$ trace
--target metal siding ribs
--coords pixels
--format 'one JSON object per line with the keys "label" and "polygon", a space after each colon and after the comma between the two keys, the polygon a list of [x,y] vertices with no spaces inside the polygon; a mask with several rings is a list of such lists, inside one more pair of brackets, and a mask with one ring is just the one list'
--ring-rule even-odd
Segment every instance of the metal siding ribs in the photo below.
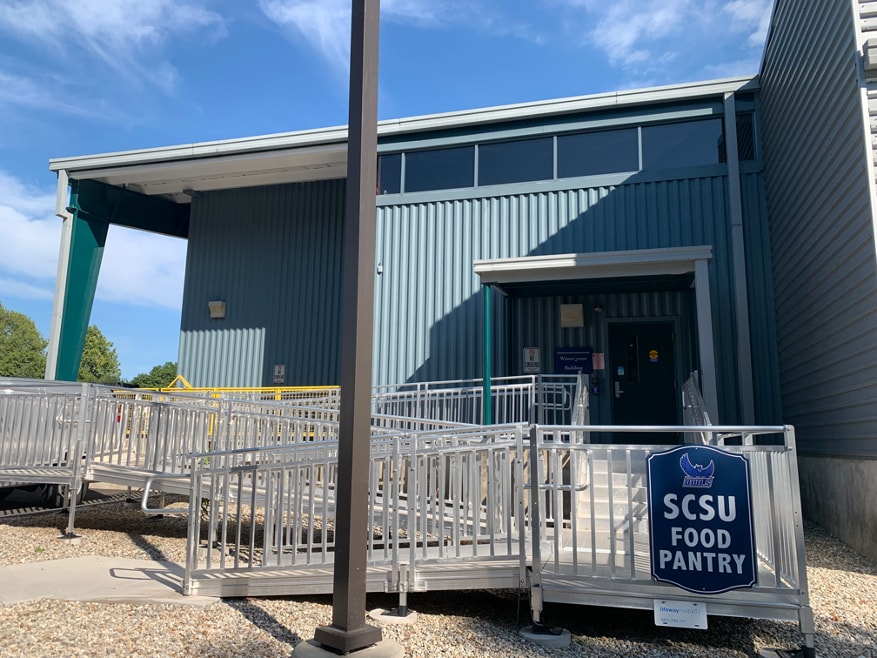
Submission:
{"label": "metal siding ribs", "polygon": [[[870,186],[860,93],[856,75],[857,39],[851,3],[820,1],[804,3],[787,1],[778,3],[761,73],[765,169],[776,300],[778,350],[784,421],[796,425],[802,453],[877,456],[877,446],[861,439],[873,435],[874,414],[864,402],[877,398],[877,314],[874,302],[877,284]],[[872,30],[873,2],[861,2],[864,29]]]}

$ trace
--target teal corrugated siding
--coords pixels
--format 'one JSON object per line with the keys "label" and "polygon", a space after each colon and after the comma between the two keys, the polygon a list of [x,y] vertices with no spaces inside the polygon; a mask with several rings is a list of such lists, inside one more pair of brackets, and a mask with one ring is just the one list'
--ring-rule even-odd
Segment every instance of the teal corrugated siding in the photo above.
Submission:
{"label": "teal corrugated siding", "polygon": [[874,223],[867,159],[872,154],[866,136],[860,85],[857,76],[857,43],[853,3],[846,0],[778,0],[761,76],[765,172],[776,297],[778,350],[784,419],[796,426],[799,447],[805,453],[877,457],[877,304],[877,266],[875,262]]}
{"label": "teal corrugated siding", "polygon": [[[729,422],[738,417],[733,281],[730,255],[726,176],[710,176],[690,179],[632,182],[616,186],[384,206],[378,208],[377,260],[384,269],[376,288],[375,383],[474,377],[482,376],[482,329],[480,284],[471,267],[474,260],[578,252],[591,252],[684,246],[713,245],[714,253],[710,274],[721,417]],[[769,334],[770,299],[764,294],[751,301],[754,329]],[[759,197],[754,201],[746,200],[748,221],[763,221],[763,198],[758,184],[749,184],[743,194]],[[632,307],[613,309],[622,317],[650,316],[639,305],[655,301],[617,298]],[[759,388],[761,410],[771,414],[776,408],[775,396],[767,384]],[[754,336],[755,352],[774,364],[769,336]],[[769,270],[757,257],[764,250],[763,244],[753,250],[761,267],[750,267],[750,276],[769,277]],[[678,310],[681,297],[662,307],[657,315]],[[756,277],[751,286],[769,290],[769,282]],[[759,241],[764,237],[756,231],[746,238]]]}
{"label": "teal corrugated siding", "polygon": [[[179,370],[194,386],[256,386],[272,384],[274,364],[286,365],[286,382],[301,385],[337,384],[339,371],[338,355],[341,265],[341,228],[343,223],[345,182],[337,180],[204,193],[193,201],[192,207],[181,330]],[[207,305],[211,299],[227,302],[227,317],[222,320],[210,320]]]}
{"label": "teal corrugated siding", "polygon": [[188,372],[191,376],[183,374],[193,386],[245,386],[250,387],[262,385],[265,338],[265,328],[252,327],[220,330],[190,330],[181,332],[180,350],[186,357],[183,373]]}
{"label": "teal corrugated siding", "polygon": [[[473,261],[480,259],[686,246],[712,245],[715,257],[709,266],[721,420],[733,423],[738,417],[733,278],[731,267],[726,176],[712,172],[701,177],[655,180],[632,177],[625,184],[380,206],[377,214],[375,342],[374,379],[375,384],[477,377],[482,375],[482,307],[480,283],[473,271]],[[300,385],[337,383],[344,181],[330,181],[216,192],[202,195],[193,202],[180,351],[180,372],[195,385],[271,385],[274,364],[286,365],[286,383]],[[495,295],[495,374],[518,374],[520,349],[537,336],[548,360],[557,346],[586,345],[604,352],[606,338],[589,315],[597,300],[605,307],[604,319],[678,317],[684,370],[696,366],[685,359],[695,351],[694,302],[690,291],[653,292],[512,300]],[[764,200],[758,173],[742,176],[758,411],[760,422],[777,422],[770,275],[764,240]],[[557,334],[558,304],[582,302],[586,311],[586,329]],[[209,320],[207,301],[225,300],[228,316],[223,320]]]}

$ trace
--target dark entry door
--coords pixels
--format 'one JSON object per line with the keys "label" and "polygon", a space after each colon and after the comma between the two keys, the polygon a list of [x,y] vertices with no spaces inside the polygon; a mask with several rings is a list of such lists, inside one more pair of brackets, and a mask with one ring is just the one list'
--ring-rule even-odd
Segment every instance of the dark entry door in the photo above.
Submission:
{"label": "dark entry door", "polygon": [[[674,342],[674,326],[672,322],[645,322],[641,323],[615,323],[609,325],[609,350],[613,424],[620,425],[673,425],[678,423]],[[677,441],[676,435],[617,433],[614,438],[616,443],[672,443]]]}

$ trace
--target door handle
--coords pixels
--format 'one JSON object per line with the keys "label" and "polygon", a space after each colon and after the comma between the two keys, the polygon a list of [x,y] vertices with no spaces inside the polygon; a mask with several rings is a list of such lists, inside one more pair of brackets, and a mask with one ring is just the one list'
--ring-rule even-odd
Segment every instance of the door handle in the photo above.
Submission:
{"label": "door handle", "polygon": [[614,394],[616,399],[620,398],[621,396],[624,392],[621,388],[621,382],[619,381],[615,381],[614,384]]}

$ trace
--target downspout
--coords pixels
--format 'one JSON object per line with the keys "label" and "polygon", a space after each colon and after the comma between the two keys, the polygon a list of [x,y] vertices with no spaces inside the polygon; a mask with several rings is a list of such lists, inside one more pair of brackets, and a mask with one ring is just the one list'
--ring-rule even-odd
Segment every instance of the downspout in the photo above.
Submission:
{"label": "downspout", "polygon": [[492,369],[492,327],[491,288],[489,284],[482,285],[483,301],[483,421],[485,425],[493,424],[492,407],[491,377]]}
{"label": "downspout", "polygon": [[[872,227],[872,235],[877,236],[877,183],[877,168],[875,168],[873,139],[875,131],[871,129],[872,114],[869,103],[869,93],[877,80],[877,39],[867,37],[872,32],[866,32],[858,8],[858,0],[851,0],[852,8],[856,29],[858,51],[856,59],[856,68],[862,119],[863,138],[862,143],[864,152],[863,159],[867,166]],[[877,239],[873,246],[877,250]]]}
{"label": "downspout", "polygon": [[735,100],[733,93],[726,93],[724,100],[724,128],[728,174],[729,211],[731,222],[731,243],[735,298],[738,386],[742,424],[750,425],[755,423],[752,359],[749,317],[748,290],[748,281],[745,251],[745,236],[743,224],[742,199],[737,141]]}
{"label": "downspout", "polygon": [[715,353],[713,339],[714,335],[713,328],[708,263],[706,259],[699,259],[694,262],[695,276],[695,287],[698,336],[702,393],[707,411],[714,423],[722,423],[719,415]]}
{"label": "downspout", "polygon": [[67,275],[70,249],[72,240],[72,214],[68,211],[69,193],[69,180],[67,171],[63,169],[57,171],[56,206],[55,213],[62,221],[62,226],[57,269],[55,290],[49,335],[45,375],[45,379],[50,380],[56,379],[61,327],[67,288]]}

